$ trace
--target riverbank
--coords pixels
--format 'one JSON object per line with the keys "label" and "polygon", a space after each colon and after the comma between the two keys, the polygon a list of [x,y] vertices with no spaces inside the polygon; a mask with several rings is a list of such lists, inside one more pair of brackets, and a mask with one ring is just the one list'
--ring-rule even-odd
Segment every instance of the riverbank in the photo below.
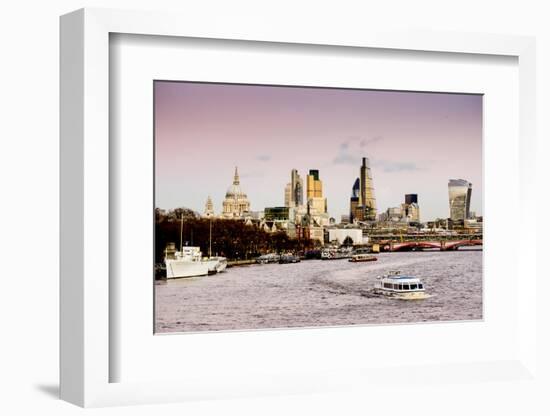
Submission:
{"label": "riverbank", "polygon": [[227,267],[229,268],[239,266],[245,266],[249,265],[256,264],[256,260],[254,259],[249,259],[245,260],[236,260],[228,261],[227,263]]}

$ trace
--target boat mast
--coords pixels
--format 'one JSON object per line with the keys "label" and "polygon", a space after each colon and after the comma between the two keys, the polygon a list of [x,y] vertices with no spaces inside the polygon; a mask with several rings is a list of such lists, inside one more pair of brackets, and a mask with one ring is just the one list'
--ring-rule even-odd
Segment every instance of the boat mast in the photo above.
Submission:
{"label": "boat mast", "polygon": [[180,231],[180,253],[182,252],[183,244],[183,213],[181,214]]}
{"label": "boat mast", "polygon": [[210,217],[209,235],[209,257],[212,257],[212,220]]}

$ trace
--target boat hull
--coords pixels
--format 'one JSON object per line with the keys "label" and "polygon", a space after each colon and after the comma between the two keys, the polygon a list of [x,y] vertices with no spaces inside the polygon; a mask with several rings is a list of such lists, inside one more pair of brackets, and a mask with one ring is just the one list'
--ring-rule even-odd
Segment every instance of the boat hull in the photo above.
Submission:
{"label": "boat hull", "polygon": [[194,261],[170,260],[166,260],[166,279],[183,278],[207,275],[209,270],[208,265],[204,262]]}
{"label": "boat hull", "polygon": [[429,298],[433,296],[423,291],[403,292],[399,293],[400,292],[392,292],[379,289],[374,289],[374,293],[385,296],[391,298],[401,300],[421,300]]}
{"label": "boat hull", "polygon": [[433,296],[423,292],[411,292],[409,293],[400,293],[395,295],[394,298],[401,300],[421,300],[429,298]]}
{"label": "boat hull", "polygon": [[352,258],[348,260],[351,262],[370,262],[379,260],[375,257],[371,257],[373,258],[361,259],[356,259]]}
{"label": "boat hull", "polygon": [[224,272],[227,266],[227,262],[225,257],[215,257],[205,260],[201,261],[208,266],[208,272],[211,274]]}
{"label": "boat hull", "polygon": [[227,267],[227,262],[225,261],[221,262],[218,262],[218,265],[216,267],[216,271],[219,273],[225,271]]}

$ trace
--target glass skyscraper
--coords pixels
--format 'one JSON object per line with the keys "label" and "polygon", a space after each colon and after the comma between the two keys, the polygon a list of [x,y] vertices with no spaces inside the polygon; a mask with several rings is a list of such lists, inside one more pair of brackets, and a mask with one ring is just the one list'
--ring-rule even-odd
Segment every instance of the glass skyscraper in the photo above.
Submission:
{"label": "glass skyscraper", "polygon": [[358,215],[357,209],[359,204],[360,186],[360,180],[361,179],[357,178],[354,183],[350,199],[350,208],[349,221],[352,222],[357,218],[357,213]]}
{"label": "glass skyscraper", "polygon": [[362,159],[362,164],[360,170],[360,187],[359,204],[363,211],[363,220],[375,220],[377,215],[373,181],[369,162],[368,158],[364,157]]}
{"label": "glass skyscraper", "polygon": [[352,194],[350,198],[350,223],[354,220],[363,221],[375,221],[377,213],[373,182],[369,161],[367,158],[363,157],[360,169],[360,177],[357,178],[352,188]]}
{"label": "glass skyscraper", "polygon": [[406,194],[405,197],[405,204],[409,204],[408,205],[415,203],[418,203],[418,195],[416,194]]}
{"label": "glass skyscraper", "polygon": [[470,204],[472,188],[472,184],[464,179],[450,179],[448,185],[449,197],[450,217],[452,221],[463,221],[469,218],[470,214]]}
{"label": "glass skyscraper", "polygon": [[304,192],[303,181],[296,169],[292,169],[291,174],[291,182],[288,183],[285,188],[285,206],[290,207],[297,207],[303,205],[303,198]]}

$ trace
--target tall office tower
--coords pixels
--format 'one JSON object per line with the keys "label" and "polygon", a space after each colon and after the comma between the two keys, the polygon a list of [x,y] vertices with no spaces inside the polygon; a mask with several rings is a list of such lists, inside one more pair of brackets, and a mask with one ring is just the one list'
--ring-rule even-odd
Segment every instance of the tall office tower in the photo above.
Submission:
{"label": "tall office tower", "polygon": [[415,203],[418,203],[418,195],[416,194],[406,194],[405,197],[405,204],[409,204],[408,205]]}
{"label": "tall office tower", "polygon": [[322,182],[319,178],[319,170],[310,170],[307,176],[307,188],[306,192],[308,204],[309,202],[315,213],[320,214],[327,212],[327,200],[323,196],[323,191]]}
{"label": "tall office tower", "polygon": [[364,157],[362,159],[362,164],[360,170],[360,186],[359,205],[362,209],[364,219],[372,221],[376,219],[376,203],[374,191],[372,175],[368,158]]}
{"label": "tall office tower", "polygon": [[291,182],[286,185],[285,190],[285,206],[294,207],[303,205],[303,181],[296,169],[292,169],[291,174]]}
{"label": "tall office tower", "polygon": [[319,178],[319,170],[309,170],[309,173],[307,177],[307,198],[322,197],[323,193],[322,182]]}
{"label": "tall office tower", "polygon": [[472,188],[472,184],[463,179],[450,179],[448,184],[450,215],[451,221],[462,221],[469,218],[470,212],[470,204]]}
{"label": "tall office tower", "polygon": [[210,196],[208,196],[205,206],[205,208],[203,216],[208,218],[214,216],[214,211],[213,204],[212,200]]}
{"label": "tall office tower", "polygon": [[296,207],[297,206],[303,205],[303,183],[302,179],[295,168],[291,172],[291,181],[293,201]]}
{"label": "tall office tower", "polygon": [[292,196],[291,183],[288,183],[285,187],[284,202],[285,200],[284,204],[286,207],[290,207],[291,206]]}

